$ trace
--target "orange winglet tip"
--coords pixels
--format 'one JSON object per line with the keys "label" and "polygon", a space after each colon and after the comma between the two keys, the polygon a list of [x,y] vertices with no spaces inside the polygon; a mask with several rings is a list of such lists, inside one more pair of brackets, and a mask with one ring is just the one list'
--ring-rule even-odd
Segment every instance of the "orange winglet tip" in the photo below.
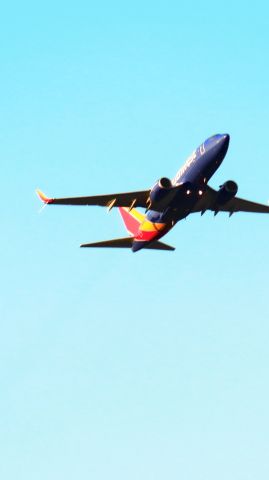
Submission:
{"label": "orange winglet tip", "polygon": [[48,198],[41,190],[37,189],[36,192],[38,196],[41,200],[43,203],[47,204],[52,203],[53,199],[52,198]]}

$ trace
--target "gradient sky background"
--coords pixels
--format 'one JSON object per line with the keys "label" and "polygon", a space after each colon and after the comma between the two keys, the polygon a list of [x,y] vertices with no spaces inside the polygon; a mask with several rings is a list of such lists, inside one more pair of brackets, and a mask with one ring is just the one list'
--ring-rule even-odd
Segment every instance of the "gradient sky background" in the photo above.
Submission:
{"label": "gradient sky background", "polygon": [[93,194],[149,188],[159,176],[173,176],[193,149],[211,134],[229,132],[232,138],[226,159],[210,183],[214,187],[231,178],[238,182],[240,196],[266,203],[269,197],[268,137],[269,127],[268,2],[199,2],[180,1],[92,2],[80,1],[12,2],[1,5],[0,52],[1,86],[0,153],[2,172],[1,200],[0,407],[0,477],[4,479],[51,480],[85,478],[96,480],[164,480],[227,480],[269,479],[269,367],[268,217],[250,214],[193,216],[180,223],[165,239],[177,248],[175,252],[139,252],[79,249],[79,243],[126,235],[118,212],[92,207],[48,207],[39,214],[40,204],[33,190],[38,186],[51,196]]}

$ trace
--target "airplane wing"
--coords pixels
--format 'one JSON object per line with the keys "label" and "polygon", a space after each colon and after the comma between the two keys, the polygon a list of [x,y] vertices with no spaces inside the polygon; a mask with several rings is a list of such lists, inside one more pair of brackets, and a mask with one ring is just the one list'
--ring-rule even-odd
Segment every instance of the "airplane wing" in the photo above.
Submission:
{"label": "airplane wing", "polygon": [[149,198],[149,190],[133,192],[108,194],[92,196],[69,197],[61,198],[48,198],[44,193],[39,190],[35,190],[40,199],[46,204],[76,205],[91,205],[102,206],[110,208],[115,207],[134,207],[134,206],[146,208],[148,207],[147,201]]}
{"label": "airplane wing", "polygon": [[223,205],[218,204],[217,201],[218,192],[207,185],[207,189],[202,197],[199,201],[195,206],[193,212],[204,212],[207,210],[211,210],[215,212],[228,212],[232,214],[236,212],[242,212],[265,213],[269,213],[269,205],[260,204],[258,203],[242,199],[238,197],[233,198]]}

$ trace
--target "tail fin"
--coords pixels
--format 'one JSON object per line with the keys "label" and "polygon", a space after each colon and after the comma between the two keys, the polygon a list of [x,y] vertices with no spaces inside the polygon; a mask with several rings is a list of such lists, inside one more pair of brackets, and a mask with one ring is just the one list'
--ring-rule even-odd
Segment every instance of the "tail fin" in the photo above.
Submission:
{"label": "tail fin", "polygon": [[140,224],[142,223],[145,217],[145,215],[144,215],[133,208],[130,212],[129,208],[123,207],[119,207],[119,210],[127,230],[130,234],[130,235],[135,236],[138,232]]}
{"label": "tail fin", "polygon": [[[81,247],[99,247],[122,248],[131,248],[134,252],[138,250],[137,248],[134,249],[135,242],[135,238],[139,230],[139,227],[144,220],[145,216],[133,208],[130,212],[128,207],[119,207],[119,210],[122,217],[127,230],[131,236],[123,238],[119,238],[115,239],[97,242],[82,244]],[[139,242],[139,249],[143,248],[147,249],[158,250],[174,250],[174,247],[171,246],[157,240],[150,242]]]}

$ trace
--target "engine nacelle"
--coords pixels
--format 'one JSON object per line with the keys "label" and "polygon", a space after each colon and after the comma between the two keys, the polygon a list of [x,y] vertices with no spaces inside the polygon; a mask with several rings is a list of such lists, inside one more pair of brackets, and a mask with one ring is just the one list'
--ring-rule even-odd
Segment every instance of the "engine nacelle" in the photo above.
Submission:
{"label": "engine nacelle", "polygon": [[172,184],[171,180],[165,177],[162,177],[152,188],[150,192],[150,205],[154,210],[154,206],[156,206],[164,208],[169,202],[171,198],[174,194],[173,190],[174,188]]}
{"label": "engine nacelle", "polygon": [[221,185],[218,193],[217,202],[218,204],[223,205],[236,196],[238,190],[238,186],[234,181],[230,180],[226,182],[222,185]]}

